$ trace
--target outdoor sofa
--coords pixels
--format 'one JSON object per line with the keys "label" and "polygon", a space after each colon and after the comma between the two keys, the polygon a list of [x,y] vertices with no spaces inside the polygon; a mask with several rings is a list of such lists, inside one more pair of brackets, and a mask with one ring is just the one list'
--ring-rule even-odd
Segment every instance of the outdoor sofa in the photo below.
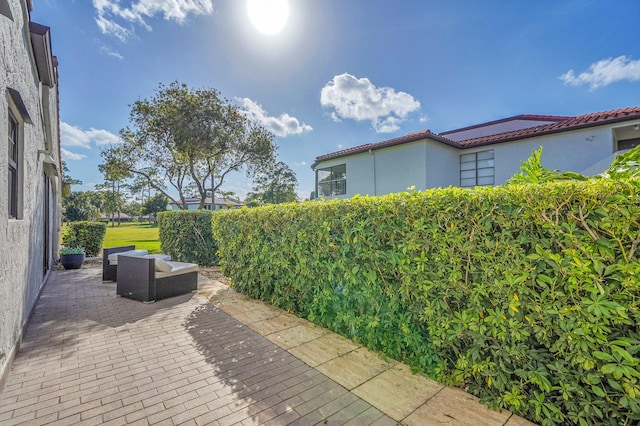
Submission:
{"label": "outdoor sofa", "polygon": [[117,272],[117,295],[145,302],[153,302],[157,300],[190,293],[197,290],[198,272],[198,265],[190,263],[166,261],[161,258],[152,256],[137,256],[119,255],[118,259]]}
{"label": "outdoor sofa", "polygon": [[119,255],[125,253],[131,256],[141,256],[149,254],[147,250],[136,250],[134,245],[130,245],[126,246],[121,246],[103,249],[103,264],[102,281],[117,281],[117,268]]}

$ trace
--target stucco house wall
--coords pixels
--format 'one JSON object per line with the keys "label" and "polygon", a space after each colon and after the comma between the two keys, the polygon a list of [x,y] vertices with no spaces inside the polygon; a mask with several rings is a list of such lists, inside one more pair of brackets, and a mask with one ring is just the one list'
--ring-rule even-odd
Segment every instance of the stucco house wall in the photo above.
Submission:
{"label": "stucco house wall", "polygon": [[342,158],[333,159],[323,163],[321,168],[325,168],[346,164],[346,194],[337,195],[330,198],[349,198],[357,194],[366,195],[375,195],[374,180],[374,160],[369,152],[365,152]]}
{"label": "stucco house wall", "polygon": [[[611,155],[614,151],[611,129],[606,127],[592,128],[538,137],[520,141],[509,142],[483,148],[494,148],[495,160],[495,174],[496,184],[501,184],[505,182],[520,170],[521,162],[529,158],[534,150],[539,149],[542,145],[543,149],[541,160],[542,165],[547,168],[581,173],[602,159]],[[600,172],[610,165],[607,164]]]}
{"label": "stucco house wall", "polygon": [[334,198],[349,198],[357,194],[373,196],[405,191],[410,187],[415,186],[415,190],[421,190],[459,184],[459,150],[428,139],[423,139],[409,143],[370,151],[324,161],[316,168],[321,169],[346,164],[346,194],[330,197]]}
{"label": "stucco house wall", "polygon": [[[0,150],[3,154],[0,158],[0,391],[40,293],[56,256],[60,223],[61,197],[58,98],[55,58],[51,56],[48,28],[29,22],[30,0],[1,0],[0,21]],[[19,152],[18,217],[9,217],[9,167],[7,155],[9,151],[9,114],[13,115],[18,123]]]}
{"label": "stucco house wall", "polygon": [[[327,173],[324,169],[341,164],[346,164],[346,195],[325,195],[326,198],[348,198],[357,194],[380,195],[403,191],[412,186],[417,190],[448,186],[499,185],[504,183],[521,170],[521,163],[529,158],[534,150],[543,148],[541,160],[543,167],[592,175],[604,172],[608,168],[616,155],[640,144],[640,106],[570,117],[552,116],[519,116],[434,135],[428,130],[410,133],[404,136],[380,142],[361,145],[317,157],[311,168],[318,172]],[[475,135],[473,139],[455,140],[450,137],[464,135]],[[324,197],[316,183],[319,198]]]}

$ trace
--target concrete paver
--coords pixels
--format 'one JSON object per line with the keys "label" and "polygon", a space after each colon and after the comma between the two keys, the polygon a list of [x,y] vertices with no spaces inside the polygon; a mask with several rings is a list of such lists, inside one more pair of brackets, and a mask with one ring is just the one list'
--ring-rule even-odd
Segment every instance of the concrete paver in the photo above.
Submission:
{"label": "concrete paver", "polygon": [[290,314],[239,294],[219,282],[200,277],[198,296],[186,295],[147,304],[115,296],[115,283],[101,282],[100,269],[87,268],[73,271],[54,271],[49,278],[0,398],[0,424],[7,425],[82,424],[135,425],[227,425],[344,424],[355,425],[432,424],[525,425],[530,423],[510,413],[488,410],[472,396],[458,390],[447,388],[421,376],[412,375],[409,367],[393,360],[386,360],[358,345]]}
{"label": "concrete paver", "polygon": [[290,348],[289,352],[309,365],[314,367],[340,357],[361,347],[344,337],[331,333],[322,335],[318,338],[294,347]]}
{"label": "concrete paver", "polygon": [[477,398],[461,390],[449,388],[445,387],[440,391],[426,404],[420,407],[404,420],[404,424],[419,426],[433,424],[477,426],[487,426],[501,424],[505,424],[511,415],[508,411],[501,412],[488,409],[477,402]]}
{"label": "concrete paver", "polygon": [[400,421],[405,418],[418,408],[428,401],[445,387],[434,381],[422,376],[412,374],[410,368],[403,364],[397,364],[392,368],[385,371],[368,381],[353,389],[353,393],[383,411],[395,420]]}
{"label": "concrete paver", "polygon": [[392,367],[397,363],[391,359],[385,360],[376,354],[361,347],[340,357],[327,362],[318,366],[317,369],[335,380],[343,386],[351,390],[372,379]]}

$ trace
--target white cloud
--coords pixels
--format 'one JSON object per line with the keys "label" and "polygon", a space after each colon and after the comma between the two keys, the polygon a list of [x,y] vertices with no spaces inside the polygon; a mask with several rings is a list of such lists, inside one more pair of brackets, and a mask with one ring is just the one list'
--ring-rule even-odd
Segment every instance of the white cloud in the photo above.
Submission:
{"label": "white cloud", "polygon": [[275,135],[281,137],[286,137],[290,135],[298,135],[305,132],[309,132],[313,130],[311,126],[299,122],[297,118],[289,116],[285,112],[278,117],[268,116],[266,112],[261,105],[248,98],[237,98],[249,118],[258,122]]}
{"label": "white cloud", "polygon": [[64,160],[81,160],[87,157],[87,155],[74,153],[63,148],[61,148],[61,153]]}
{"label": "white cloud", "polygon": [[124,58],[117,50],[113,50],[113,49],[105,45],[101,45],[101,50],[107,54],[107,55],[112,56],[116,58],[121,60]]}
{"label": "white cloud", "polygon": [[127,29],[120,25],[99,15],[96,19],[97,24],[103,34],[110,34],[118,39],[123,42],[132,34],[132,31]]}
{"label": "white cloud", "polygon": [[297,167],[302,167],[307,165],[308,163],[306,161],[303,161],[299,162],[294,162],[294,165]]}
{"label": "white cloud", "polygon": [[213,0],[140,0],[124,1],[125,5],[121,5],[122,0],[93,0],[93,5],[97,13],[96,22],[102,33],[112,35],[122,41],[126,41],[134,32],[134,26],[139,25],[151,32],[151,27],[146,20],[160,14],[165,20],[173,20],[183,24],[189,14],[200,15],[213,14]]}
{"label": "white cloud", "polygon": [[118,136],[106,130],[90,128],[89,130],[83,130],[77,126],[73,126],[65,122],[60,122],[61,145],[69,147],[72,146],[90,149],[92,142],[97,145],[103,145],[107,144],[118,143],[120,140]]}
{"label": "white cloud", "polygon": [[576,76],[574,70],[570,70],[559,77],[566,84],[576,86],[587,84],[591,90],[606,86],[612,83],[624,80],[633,81],[640,81],[640,60],[632,60],[624,55],[614,58],[609,58],[601,60],[590,65],[587,71],[583,72]]}
{"label": "white cloud", "polygon": [[336,76],[321,89],[321,106],[332,108],[331,116],[336,122],[345,119],[353,119],[358,121],[369,120],[377,133],[386,133],[393,132],[399,129],[399,124],[406,120],[409,114],[419,109],[421,103],[408,93],[402,92],[397,92],[393,89],[388,87],[379,88],[374,85],[366,78],[358,78],[347,73]]}

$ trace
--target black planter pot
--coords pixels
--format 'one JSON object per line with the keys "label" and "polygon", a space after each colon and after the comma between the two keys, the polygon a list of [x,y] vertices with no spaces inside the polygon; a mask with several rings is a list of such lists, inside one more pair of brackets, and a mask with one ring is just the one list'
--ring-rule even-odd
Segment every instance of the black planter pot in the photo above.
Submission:
{"label": "black planter pot", "polygon": [[82,265],[85,258],[85,254],[84,253],[80,254],[70,254],[60,255],[60,260],[62,264],[65,269],[79,269]]}

